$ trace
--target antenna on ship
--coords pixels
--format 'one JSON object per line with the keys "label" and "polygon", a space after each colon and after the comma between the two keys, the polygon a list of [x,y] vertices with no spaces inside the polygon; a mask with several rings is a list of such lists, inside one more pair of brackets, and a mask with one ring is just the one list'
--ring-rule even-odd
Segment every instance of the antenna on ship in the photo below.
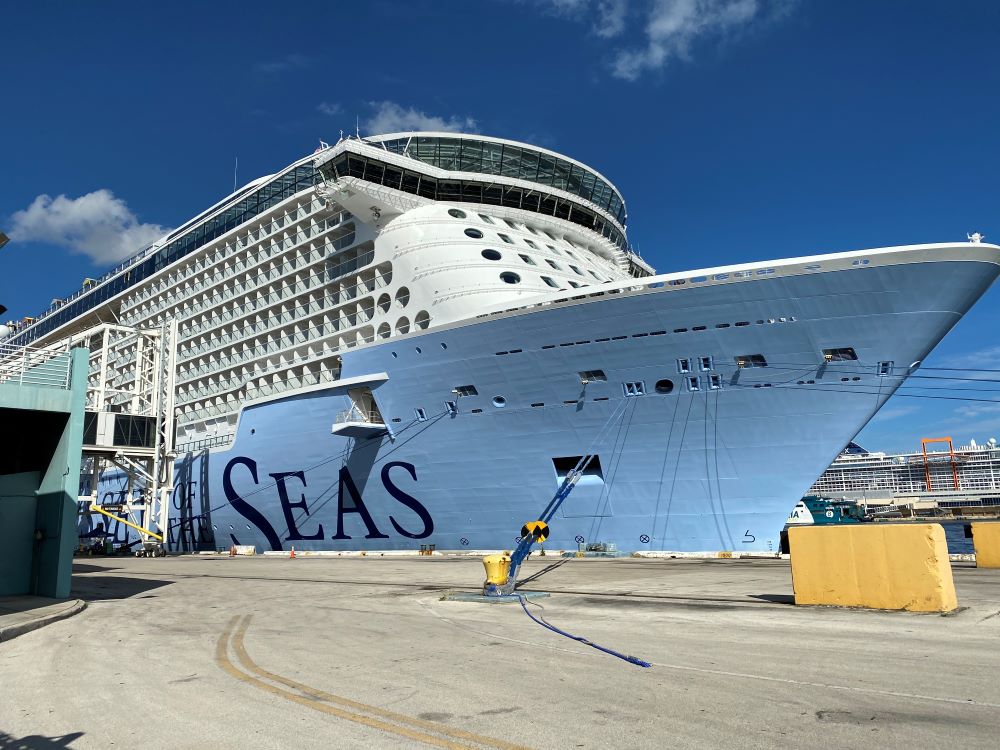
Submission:
{"label": "antenna on ship", "polygon": [[980,244],[985,237],[984,235],[979,232],[974,232],[970,234],[967,232],[967,237],[970,242],[974,244]]}
{"label": "antenna on ship", "polygon": [[233,192],[236,192],[237,186],[237,182],[238,160],[238,155],[235,159],[234,169],[234,173]]}

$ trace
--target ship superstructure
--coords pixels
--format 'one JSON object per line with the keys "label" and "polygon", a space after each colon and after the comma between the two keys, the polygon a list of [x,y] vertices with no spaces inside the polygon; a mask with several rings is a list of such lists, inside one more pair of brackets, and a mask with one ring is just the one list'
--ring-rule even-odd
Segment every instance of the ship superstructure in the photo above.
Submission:
{"label": "ship superstructure", "polygon": [[924,450],[907,453],[870,452],[854,443],[842,452],[811,488],[811,493],[867,501],[901,502],[917,499],[927,500],[936,499],[945,504],[969,499],[1000,498],[1000,449],[995,438],[979,445],[973,439],[969,444],[955,447],[950,438],[944,438],[948,450]]}
{"label": "ship superstructure", "polygon": [[[510,547],[514,531],[540,511],[581,456],[596,455],[552,526],[551,546],[608,541],[623,549],[774,549],[788,509],[994,280],[1000,268],[1000,248],[978,242],[910,246],[805,257],[659,275],[628,246],[625,203],[612,183],[591,168],[554,152],[503,139],[442,133],[404,133],[338,142],[246,186],[13,333],[5,343],[46,348],[103,325],[101,363],[91,375],[103,395],[92,408],[115,413],[133,398],[143,353],[125,328],[171,330],[175,469],[171,478],[170,545],[178,550],[252,544],[261,549],[399,549],[432,542],[438,549]],[[106,503],[133,491],[108,472],[87,490]]]}

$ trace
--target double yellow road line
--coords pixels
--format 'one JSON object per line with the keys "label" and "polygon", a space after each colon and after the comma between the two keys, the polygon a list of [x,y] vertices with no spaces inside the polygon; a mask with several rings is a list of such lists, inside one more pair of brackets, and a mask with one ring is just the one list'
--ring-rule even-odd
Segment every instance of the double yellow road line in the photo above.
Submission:
{"label": "double yellow road line", "polygon": [[[317,711],[422,743],[451,750],[481,750],[486,747],[501,750],[529,750],[522,746],[441,724],[398,713],[328,693],[263,669],[252,660],[243,641],[253,615],[233,616],[219,639],[216,648],[216,663],[227,673],[239,680],[264,691]],[[230,659],[230,650],[236,657],[242,670]]]}

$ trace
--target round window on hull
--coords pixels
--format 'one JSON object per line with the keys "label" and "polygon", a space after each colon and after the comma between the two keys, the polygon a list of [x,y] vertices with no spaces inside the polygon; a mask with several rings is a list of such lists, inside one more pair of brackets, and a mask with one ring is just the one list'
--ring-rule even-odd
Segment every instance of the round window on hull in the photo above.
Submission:
{"label": "round window on hull", "polygon": [[495,261],[501,260],[502,256],[500,252],[494,249],[484,249],[481,253],[482,257],[488,260]]}
{"label": "round window on hull", "polygon": [[663,379],[656,382],[655,387],[655,392],[662,394],[670,394],[674,389],[674,385],[672,381],[668,379]]}
{"label": "round window on hull", "polygon": [[399,288],[395,295],[395,300],[398,307],[403,309],[408,304],[410,297],[410,290],[404,286]]}
{"label": "round window on hull", "polygon": [[448,214],[453,217],[458,219],[462,219],[466,218],[467,214],[463,211],[457,208],[453,208],[448,210]]}
{"label": "round window on hull", "polygon": [[465,233],[469,238],[479,239],[483,237],[483,233],[479,230],[474,228],[465,228]]}
{"label": "round window on hull", "polygon": [[506,283],[511,284],[516,284],[521,282],[521,278],[517,273],[507,271],[500,274],[500,279]]}
{"label": "round window on hull", "polygon": [[416,329],[423,330],[428,328],[430,320],[430,314],[425,310],[421,310],[416,315],[414,319],[414,325]]}
{"label": "round window on hull", "polygon": [[396,328],[396,333],[401,335],[409,332],[410,328],[410,323],[407,317],[403,316],[397,321]]}

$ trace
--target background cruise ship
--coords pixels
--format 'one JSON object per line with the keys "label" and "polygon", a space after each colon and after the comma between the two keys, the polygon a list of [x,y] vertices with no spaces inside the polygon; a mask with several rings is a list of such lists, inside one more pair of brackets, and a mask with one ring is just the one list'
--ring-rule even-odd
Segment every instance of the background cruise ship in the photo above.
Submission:
{"label": "background cruise ship", "polygon": [[956,447],[950,438],[925,441],[920,451],[905,453],[869,452],[852,441],[811,488],[809,494],[829,496],[864,502],[889,503],[934,499],[946,507],[950,503],[967,507],[985,501],[992,506],[1000,503],[1000,448],[995,437],[980,445],[974,439],[967,445]]}
{"label": "background cruise ship", "polygon": [[[604,542],[625,550],[773,550],[790,507],[997,277],[1000,247],[978,243],[931,244],[831,254],[659,275],[628,247],[624,200],[608,179],[581,163],[544,149],[497,138],[439,133],[405,133],[343,140],[249,184],[11,334],[3,344],[43,352],[82,342],[92,350],[88,472],[82,488],[84,534],[126,541],[135,531],[88,510],[91,499],[132,518],[135,525],[165,533],[172,549],[212,549],[247,543],[261,550],[412,549],[424,543],[443,549],[509,548],[523,522],[534,519],[582,456],[595,456],[552,526],[551,548]],[[710,258],[716,238],[690,254]]]}

